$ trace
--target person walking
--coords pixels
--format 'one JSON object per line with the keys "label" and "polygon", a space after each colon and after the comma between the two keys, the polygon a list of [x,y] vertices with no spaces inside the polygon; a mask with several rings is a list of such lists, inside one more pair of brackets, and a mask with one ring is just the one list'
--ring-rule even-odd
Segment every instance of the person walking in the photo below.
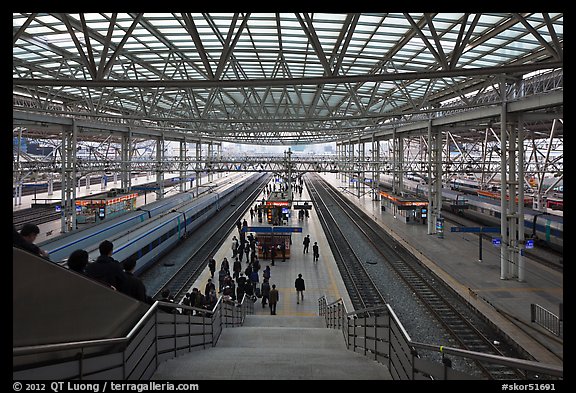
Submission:
{"label": "person walking", "polygon": [[277,289],[275,284],[273,284],[271,289],[269,293],[269,299],[270,314],[272,315],[276,315],[276,307],[277,303],[279,300],[279,293]]}
{"label": "person walking", "polygon": [[298,278],[295,281],[295,287],[297,295],[297,304],[299,304],[301,299],[303,302],[303,293],[305,289],[305,283],[303,277],[302,279],[302,274],[298,274]]}
{"label": "person walking", "polygon": [[303,242],[304,247],[303,249],[303,253],[308,253],[310,241],[310,238],[308,234],[304,239]]}
{"label": "person walking", "polygon": [[269,282],[270,281],[266,278],[265,278],[261,286],[262,301],[262,305],[263,309],[267,304],[267,300],[268,301],[271,288]]}
{"label": "person walking", "polygon": [[319,248],[316,241],[315,243],[314,241],[313,250],[313,261],[316,262],[318,261],[319,255]]}
{"label": "person walking", "polygon": [[211,274],[211,278],[214,278],[214,274],[216,269],[216,262],[214,258],[212,257],[211,257],[208,262],[208,266]]}

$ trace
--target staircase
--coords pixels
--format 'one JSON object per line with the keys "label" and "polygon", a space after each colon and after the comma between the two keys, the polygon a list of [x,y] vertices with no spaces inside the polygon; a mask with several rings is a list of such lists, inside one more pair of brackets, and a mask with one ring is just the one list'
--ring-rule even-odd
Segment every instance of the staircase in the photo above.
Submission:
{"label": "staircase", "polygon": [[224,328],[216,346],[203,350],[198,350],[166,361],[160,364],[151,380],[235,380],[240,379],[279,380],[326,380],[330,379],[353,380],[387,380],[392,379],[386,367],[360,354],[347,350],[340,330],[326,329],[323,317],[264,315],[248,315],[243,326]]}

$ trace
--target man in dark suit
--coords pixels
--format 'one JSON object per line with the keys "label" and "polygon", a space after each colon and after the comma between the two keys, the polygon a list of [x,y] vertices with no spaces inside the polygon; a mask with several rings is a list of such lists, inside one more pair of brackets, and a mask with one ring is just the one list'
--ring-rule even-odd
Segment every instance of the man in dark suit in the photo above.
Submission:
{"label": "man in dark suit", "polygon": [[122,262],[125,277],[125,281],[122,290],[123,293],[145,303],[152,304],[151,298],[147,296],[145,286],[141,279],[133,275],[133,272],[136,266],[137,259],[135,257],[131,257]]}
{"label": "man in dark suit", "polygon": [[105,240],[100,243],[99,247],[100,255],[95,262],[89,263],[85,270],[87,276],[106,285],[112,286],[115,290],[123,291],[123,287],[125,280],[125,275],[119,262],[112,258],[113,248],[113,243],[107,240]]}

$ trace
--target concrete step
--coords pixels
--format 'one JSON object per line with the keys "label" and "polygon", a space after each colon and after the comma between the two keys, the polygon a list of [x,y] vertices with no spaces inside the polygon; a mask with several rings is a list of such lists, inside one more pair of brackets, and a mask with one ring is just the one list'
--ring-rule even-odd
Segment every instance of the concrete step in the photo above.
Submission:
{"label": "concrete step", "polygon": [[288,380],[339,379],[343,380],[376,379],[384,380],[392,379],[386,367],[362,355],[347,350],[341,331],[325,328],[323,319],[319,317],[250,315],[246,318],[244,326],[224,328],[216,346],[203,350],[198,350],[161,363],[152,379],[166,380],[189,379],[195,380],[202,379],[222,380],[235,379],[273,379]]}
{"label": "concrete step", "polygon": [[266,327],[298,327],[321,328],[326,328],[324,317],[316,316],[293,316],[271,315],[247,315],[243,325],[245,327],[259,326]]}

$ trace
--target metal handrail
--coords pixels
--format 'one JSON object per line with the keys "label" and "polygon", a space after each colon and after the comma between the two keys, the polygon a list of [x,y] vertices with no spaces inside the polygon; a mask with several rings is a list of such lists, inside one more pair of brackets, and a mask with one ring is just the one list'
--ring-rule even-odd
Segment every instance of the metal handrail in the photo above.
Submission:
{"label": "metal handrail", "polygon": [[[539,362],[483,353],[446,346],[429,344],[413,341],[392,309],[389,305],[372,307],[341,314],[337,312],[346,306],[340,298],[328,305],[325,295],[319,298],[319,314],[325,316],[327,327],[337,328],[343,331],[347,347],[350,349],[350,334],[346,334],[346,331],[350,332],[352,327],[353,352],[357,346],[355,330],[358,325],[356,321],[361,321],[365,318],[357,315],[377,311],[385,312],[394,323],[395,327],[400,331],[405,343],[410,347],[410,356],[406,356],[410,361],[412,369],[411,378],[415,374],[426,370],[415,370],[414,359],[418,357],[417,349],[442,353],[443,358],[448,354],[476,360],[498,364],[527,371],[530,371],[556,377],[563,377],[563,367],[550,364],[543,364]],[[389,337],[370,337],[375,341],[387,342],[389,347],[393,344]],[[365,347],[365,355],[375,352]],[[393,351],[389,348],[388,355],[383,357],[388,357],[390,366],[390,355]],[[429,375],[433,375],[433,370],[428,370]],[[339,318],[338,322],[333,320]],[[447,367],[444,363],[442,367]],[[444,378],[448,374],[444,373]]]}
{"label": "metal handrail", "polygon": [[20,356],[37,353],[52,352],[62,350],[66,350],[89,347],[124,343],[130,340],[146,322],[151,315],[157,310],[159,305],[166,306],[173,308],[180,308],[188,310],[194,310],[207,313],[215,314],[221,302],[222,298],[221,296],[212,310],[205,309],[167,302],[159,301],[155,301],[153,304],[134,326],[129,333],[122,337],[81,341],[69,342],[18,347],[13,347],[13,356]]}

